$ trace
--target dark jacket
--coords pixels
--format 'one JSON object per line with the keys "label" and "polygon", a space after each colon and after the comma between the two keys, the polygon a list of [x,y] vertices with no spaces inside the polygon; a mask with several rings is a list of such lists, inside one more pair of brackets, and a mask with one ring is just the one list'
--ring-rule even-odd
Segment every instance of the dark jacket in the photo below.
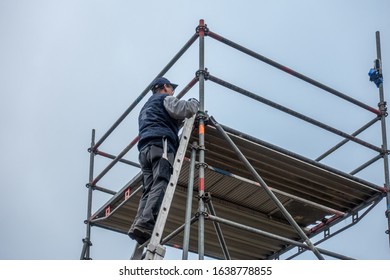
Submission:
{"label": "dark jacket", "polygon": [[145,104],[141,110],[138,120],[139,126],[139,134],[140,138],[138,144],[138,149],[141,150],[145,146],[149,144],[154,144],[162,147],[162,138],[165,137],[168,139],[168,143],[170,150],[176,151],[179,144],[178,133],[180,127],[180,123],[176,119],[171,118],[164,106],[164,100],[169,94],[153,94]]}

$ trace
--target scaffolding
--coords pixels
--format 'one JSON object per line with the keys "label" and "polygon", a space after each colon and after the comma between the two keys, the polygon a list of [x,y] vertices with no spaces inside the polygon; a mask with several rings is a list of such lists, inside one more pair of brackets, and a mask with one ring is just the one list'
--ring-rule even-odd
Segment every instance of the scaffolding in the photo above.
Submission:
{"label": "scaffolding", "polygon": [[[182,132],[180,145],[175,161],[174,170],[159,215],[150,241],[142,245],[136,245],[132,259],[163,259],[165,252],[164,245],[182,249],[182,258],[187,260],[189,252],[197,253],[200,261],[206,256],[219,259],[276,259],[294,248],[299,250],[288,259],[294,258],[308,249],[320,260],[325,255],[340,259],[353,259],[347,256],[320,248],[319,244],[356,224],[385,197],[388,205],[385,211],[388,223],[387,236],[390,228],[390,210],[389,175],[386,124],[387,111],[382,82],[375,83],[379,89],[379,99],[378,108],[371,107],[345,94],[297,72],[210,31],[202,19],[196,32],[156,77],[164,76],[197,39],[199,43],[199,67],[194,77],[177,96],[179,100],[198,83],[200,107],[197,116],[187,120]],[[210,37],[248,55],[374,114],[373,119],[351,134],[339,130],[221,79],[210,74],[205,66],[205,37]],[[206,112],[204,94],[207,80],[344,138],[345,139],[315,159],[310,159],[221,124]],[[90,158],[86,231],[80,259],[90,259],[91,229],[94,226],[126,234],[136,213],[142,185],[141,171],[118,192],[96,185],[116,164],[121,163],[139,168],[139,164],[123,158],[138,143],[138,135],[117,156],[99,150],[100,146],[144,98],[149,90],[151,82],[138,97],[99,140],[95,143],[95,130],[92,130],[91,145],[89,149]],[[348,174],[319,162],[350,141],[354,142],[376,153],[374,157]],[[359,178],[354,175],[381,159],[383,160],[384,176],[384,185],[380,186]],[[382,146],[378,147],[356,137],[377,122],[381,123]],[[113,196],[96,211],[92,213],[93,194],[97,190]],[[375,74],[382,79],[380,36],[378,31],[376,37],[377,57],[375,61]],[[113,160],[95,177],[94,173],[96,155]],[[351,222],[334,232],[330,230],[349,217]],[[190,234],[191,226],[198,224],[197,234]],[[324,234],[317,242],[313,243],[311,238]]]}

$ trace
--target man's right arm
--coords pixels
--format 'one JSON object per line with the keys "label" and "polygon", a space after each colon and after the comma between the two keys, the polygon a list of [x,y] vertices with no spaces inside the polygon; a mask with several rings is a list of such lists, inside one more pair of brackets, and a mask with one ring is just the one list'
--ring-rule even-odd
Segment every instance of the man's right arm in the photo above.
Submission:
{"label": "man's right arm", "polygon": [[172,118],[180,120],[191,117],[192,116],[199,110],[199,103],[196,99],[192,98],[187,101],[183,100],[180,100],[175,97],[171,96],[167,96],[164,100],[164,106],[167,111]]}

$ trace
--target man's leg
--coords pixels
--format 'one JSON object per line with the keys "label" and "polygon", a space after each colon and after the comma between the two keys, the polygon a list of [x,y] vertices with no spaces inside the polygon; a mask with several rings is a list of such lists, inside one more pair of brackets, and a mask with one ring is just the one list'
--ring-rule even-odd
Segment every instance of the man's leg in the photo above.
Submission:
{"label": "man's leg", "polygon": [[150,150],[151,146],[149,146],[140,151],[139,160],[141,166],[141,170],[143,174],[143,192],[139,202],[138,210],[128,234],[131,238],[136,240],[140,244],[146,241],[144,236],[140,236],[134,230],[136,225],[139,224],[139,218],[141,217],[148,200],[150,190],[152,186],[153,182],[153,176],[152,165],[150,159]]}
{"label": "man's leg", "polygon": [[150,150],[150,157],[152,165],[153,175],[153,183],[151,186],[147,199],[146,204],[143,210],[142,214],[137,221],[137,225],[151,232],[153,229],[155,224],[155,220],[158,214],[165,192],[168,183],[171,175],[171,165],[174,159],[174,153],[168,153],[168,157],[169,161],[162,159],[163,149],[156,146],[152,146]]}

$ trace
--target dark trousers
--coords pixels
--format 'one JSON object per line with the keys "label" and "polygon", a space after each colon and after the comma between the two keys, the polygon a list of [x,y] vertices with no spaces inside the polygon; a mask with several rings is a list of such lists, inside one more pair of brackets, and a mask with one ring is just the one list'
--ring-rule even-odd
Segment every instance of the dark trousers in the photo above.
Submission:
{"label": "dark trousers", "polygon": [[142,149],[139,154],[139,160],[143,176],[143,192],[140,200],[137,214],[133,223],[132,227],[137,226],[149,230],[153,230],[157,217],[171,174],[171,169],[174,159],[174,153],[168,153],[168,160],[162,159],[163,149],[160,147],[153,144]]}

